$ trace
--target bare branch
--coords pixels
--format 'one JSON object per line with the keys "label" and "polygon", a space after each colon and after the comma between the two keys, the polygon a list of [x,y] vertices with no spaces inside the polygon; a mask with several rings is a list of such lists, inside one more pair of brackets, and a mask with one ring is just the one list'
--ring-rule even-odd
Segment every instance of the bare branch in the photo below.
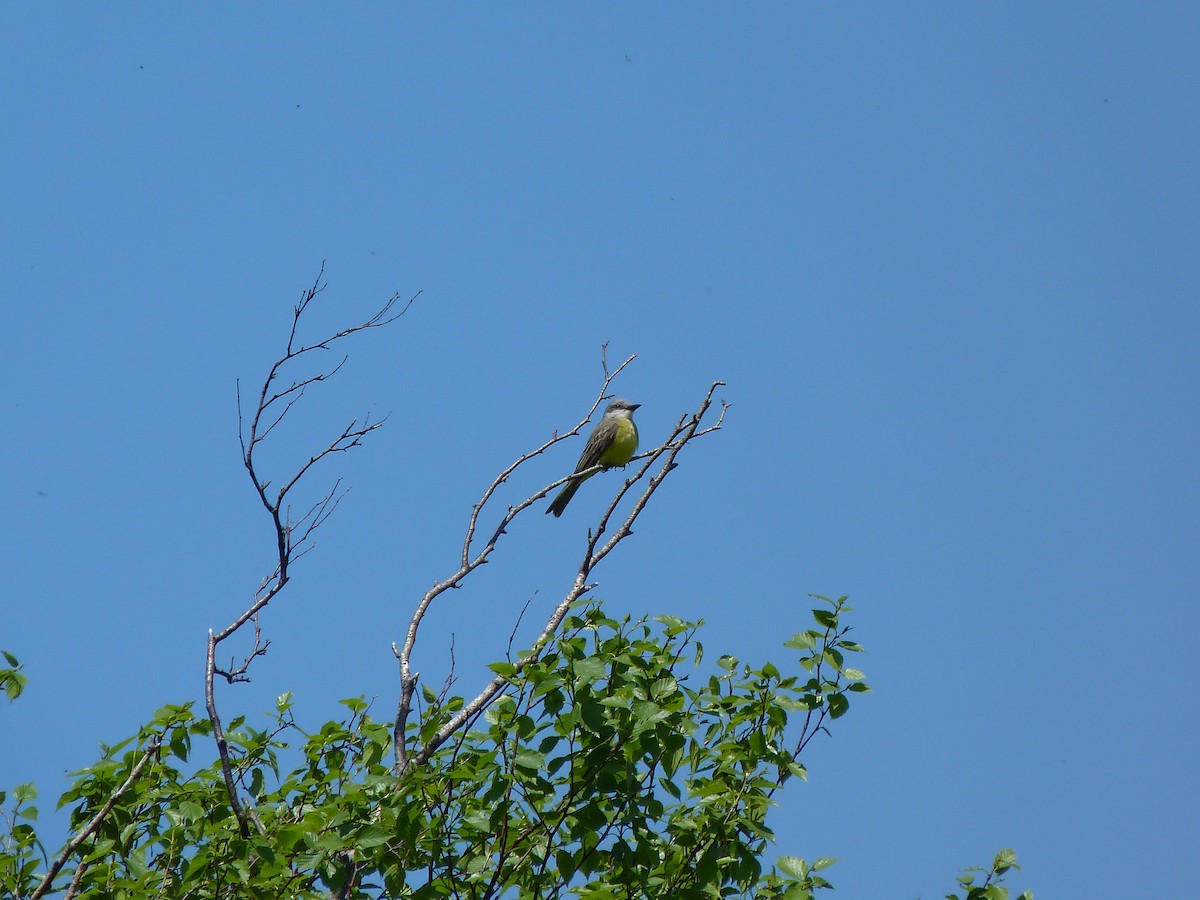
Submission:
{"label": "bare branch", "polygon": [[231,657],[229,669],[214,668],[214,674],[225,678],[228,683],[243,682],[249,681],[246,673],[253,659],[265,655],[270,644],[269,640],[263,638],[258,614],[256,612],[251,618],[254,624],[254,634],[252,648],[246,655],[243,661],[239,666]]}
{"label": "bare branch", "polygon": [[[232,683],[249,680],[248,671],[253,660],[265,654],[270,642],[262,637],[259,614],[288,584],[291,566],[313,548],[313,534],[329,519],[346,493],[339,479],[294,522],[288,498],[317,464],[331,456],[360,446],[365,437],[385,424],[387,417],[374,423],[369,416],[351,421],[334,439],[299,466],[277,489],[261,471],[255,454],[313,386],[329,380],[341,370],[348,358],[344,354],[337,363],[318,372],[295,377],[284,388],[280,386],[283,371],[294,361],[318,351],[328,351],[338,342],[357,333],[387,325],[404,315],[421,293],[416,293],[399,309],[400,295],[395,293],[365,320],[312,343],[303,343],[298,334],[301,319],[325,288],[323,263],[318,275],[293,308],[292,319],[285,350],[271,365],[258,393],[253,413],[244,412],[240,381],[237,386],[238,431],[243,463],[260,502],[270,517],[275,537],[275,561],[272,573],[262,580],[249,605],[222,630],[209,630],[206,659],[205,702],[220,757],[227,793],[244,835],[252,822],[261,832],[262,826],[253,810],[246,809],[237,795],[234,769],[215,699],[214,681],[219,676]],[[216,666],[217,647],[252,621],[254,625],[253,643],[240,664],[232,659],[227,669]]]}
{"label": "bare branch", "polygon": [[[632,526],[660,484],[677,465],[676,457],[689,442],[720,429],[729,404],[722,402],[716,422],[704,428],[700,427],[713,402],[714,392],[725,383],[717,381],[711,385],[696,412],[681,417],[667,439],[656,448],[634,458],[645,461],[617,493],[594,531],[588,531],[584,556],[570,589],[552,612],[544,628],[524,656],[512,663],[518,672],[538,658],[573,605],[595,586],[587,581],[594,567],[632,533]],[[495,480],[473,510],[460,569],[449,578],[434,585],[417,605],[402,649],[392,648],[400,663],[401,688],[394,730],[395,769],[401,775],[414,765],[424,764],[440,745],[484,711],[506,687],[510,678],[496,676],[426,743],[411,754],[406,746],[405,731],[418,674],[411,671],[410,661],[420,623],[430,604],[444,591],[458,587],[466,576],[484,562],[509,524],[519,514],[573,476],[564,477],[508,509],[488,542],[474,558],[470,558],[470,544],[480,512],[496,488],[522,463],[543,452],[560,438],[556,437],[536,450],[522,457]],[[598,544],[619,502],[635,485],[648,478],[646,486],[626,518],[605,544]],[[634,356],[609,376],[606,369],[605,391],[612,380]],[[594,413],[604,398],[604,390],[588,414]],[[568,434],[576,433],[587,423],[586,419]]]}
{"label": "bare branch", "polygon": [[[409,625],[403,645],[399,649],[393,642],[393,652],[399,661],[401,689],[393,733],[397,772],[407,770],[404,730],[411,711],[413,694],[420,674],[411,669],[411,658],[421,623],[431,603],[444,592],[458,587],[471,572],[485,563],[509,525],[518,514],[571,477],[567,476],[509,509],[483,547],[472,557],[479,516],[498,488],[521,466],[540,455],[559,442],[579,433],[586,426],[601,403],[608,397],[607,391],[613,380],[637,357],[633,353],[612,373],[608,372],[606,358],[602,361],[605,377],[599,394],[585,417],[570,430],[560,435],[556,432],[538,448],[521,456],[496,477],[472,509],[465,536],[459,570],[446,579],[433,585],[418,604]],[[602,349],[602,357],[606,350],[606,343]]]}
{"label": "bare branch", "polygon": [[65,895],[64,900],[70,900],[76,896],[83,876],[88,869],[86,858],[80,860],[76,868],[70,884]]}
{"label": "bare branch", "polygon": [[361,438],[381,427],[386,421],[387,417],[377,423],[369,424],[369,414],[362,427],[357,427],[357,420],[352,420],[338,437],[324,449],[309,459],[279,491],[275,500],[274,507],[276,510],[290,491],[316,463],[333,454],[344,452],[361,445]]}

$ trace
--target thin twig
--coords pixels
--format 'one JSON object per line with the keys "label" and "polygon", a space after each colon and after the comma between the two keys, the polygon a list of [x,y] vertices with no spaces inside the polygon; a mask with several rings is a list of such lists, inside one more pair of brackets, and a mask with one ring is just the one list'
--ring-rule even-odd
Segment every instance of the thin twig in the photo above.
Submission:
{"label": "thin twig", "polygon": [[524,617],[537,593],[535,590],[526,600],[516,618],[509,636],[506,651],[506,659],[509,663],[513,661],[513,646],[516,636]]}
{"label": "thin twig", "polygon": [[455,655],[455,635],[451,632],[450,639],[449,653],[450,659],[450,666],[445,680],[436,700],[438,705],[443,704],[450,690],[457,679],[455,675],[456,660]]}

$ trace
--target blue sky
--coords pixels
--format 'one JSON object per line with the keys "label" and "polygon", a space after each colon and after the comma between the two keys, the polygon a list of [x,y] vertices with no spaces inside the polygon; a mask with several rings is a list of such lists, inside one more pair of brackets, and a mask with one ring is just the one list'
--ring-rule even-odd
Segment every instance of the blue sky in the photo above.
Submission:
{"label": "blue sky", "polygon": [[[285,341],[290,306],[325,261],[328,287],[309,334],[352,323],[393,293],[423,294],[402,322],[358,340],[346,369],[295,420],[275,459],[280,473],[353,415],[393,413],[368,446],[317,474],[314,490],[341,474],[353,489],[265,623],[273,644],[250,686],[222,692],[224,709],[256,714],[289,689],[309,724],[337,715],[336,698],[366,694],[385,718],[397,695],[392,652],[423,589],[453,570],[470,504],[504,465],[583,413],[599,386],[601,343],[614,359],[639,354],[616,389],[638,403],[643,445],[651,444],[719,378],[732,405],[725,427],[686,455],[620,552],[596,574],[610,612],[705,618],[708,653],[786,662],[782,640],[809,625],[807,592],[851,596],[873,691],[808,755],[809,783],[790,786],[773,818],[780,853],[841,858],[829,874],[843,897],[941,897],[959,870],[1011,845],[1025,868],[1012,883],[1050,897],[1185,896],[1197,835],[1196,721],[1200,505],[1197,344],[1200,337],[1200,9],[1192,4],[634,5],[510,7],[299,3],[285,7],[9,4],[0,9],[0,256],[4,301],[0,645],[24,660],[31,687],[3,716],[0,784],[37,781],[48,810],[66,772],[94,759],[96,742],[128,736],[159,704],[200,698],[205,633],[240,612],[271,562],[271,534],[240,467],[233,385],[259,380]],[[531,514],[510,531],[493,564],[431,614],[417,655],[430,682],[444,672],[453,631],[461,690],[473,693],[530,595],[527,631],[568,587],[584,534],[609,486],[593,480],[561,520]],[[576,460],[571,445],[512,483],[506,503],[562,475]]]}

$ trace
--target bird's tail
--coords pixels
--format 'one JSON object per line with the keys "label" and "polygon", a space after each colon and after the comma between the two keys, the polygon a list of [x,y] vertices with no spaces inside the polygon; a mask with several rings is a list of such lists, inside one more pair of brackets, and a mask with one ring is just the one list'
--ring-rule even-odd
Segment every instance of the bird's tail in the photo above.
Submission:
{"label": "bird's tail", "polygon": [[550,504],[546,510],[547,513],[552,513],[555,517],[559,517],[565,509],[582,482],[582,480],[570,480],[563,488]]}

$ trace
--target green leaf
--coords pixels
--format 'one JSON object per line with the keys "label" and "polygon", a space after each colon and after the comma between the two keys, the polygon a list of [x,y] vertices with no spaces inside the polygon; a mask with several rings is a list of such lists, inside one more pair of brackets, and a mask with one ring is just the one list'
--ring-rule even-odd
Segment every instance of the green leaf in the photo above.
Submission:
{"label": "green leaf", "polygon": [[831,719],[835,719],[839,718],[847,712],[849,708],[849,704],[844,694],[838,693],[829,694],[828,701]]}
{"label": "green leaf", "polygon": [[10,701],[15,700],[22,693],[28,682],[27,676],[17,671],[7,671],[0,674],[0,680],[3,684],[6,695]]}
{"label": "green leaf", "polygon": [[516,674],[517,668],[513,663],[499,661],[488,664],[488,668],[502,677],[509,678]]}
{"label": "green leaf", "polygon": [[576,703],[576,711],[581,722],[592,732],[599,732],[604,726],[606,722],[606,716],[602,704],[589,699]]}
{"label": "green leaf", "polygon": [[514,756],[514,760],[515,764],[523,768],[539,771],[545,769],[545,756],[532,748],[523,747],[518,750]]}
{"label": "green leaf", "polygon": [[384,845],[393,840],[395,836],[392,830],[380,825],[370,825],[359,830],[355,836],[355,846],[366,849]]}
{"label": "green leaf", "polygon": [[808,875],[809,869],[807,862],[798,856],[780,856],[777,861],[777,867],[782,871],[794,878],[803,879]]}
{"label": "green leaf", "polygon": [[495,725],[509,715],[510,709],[515,703],[512,697],[506,694],[500,694],[487,709],[485,713],[485,720],[490,724]]}
{"label": "green leaf", "polygon": [[607,673],[608,667],[605,660],[594,656],[581,659],[574,663],[572,668],[576,683],[585,682],[594,682],[603,679]]}
{"label": "green leaf", "polygon": [[652,684],[650,690],[650,696],[657,700],[662,700],[679,692],[678,683],[675,678],[670,676],[655,680]]}
{"label": "green leaf", "polygon": [[816,644],[816,636],[811,632],[801,632],[793,635],[791,639],[784,643],[784,647],[791,649],[799,649],[804,650],[814,648]]}
{"label": "green leaf", "polygon": [[668,636],[673,636],[689,629],[689,624],[681,619],[671,615],[662,615],[655,618],[654,620],[664,625]]}
{"label": "green leaf", "polygon": [[1018,868],[1016,854],[1012,849],[1006,848],[998,852],[995,857],[993,864],[993,870],[998,874],[1002,874],[1012,868]]}
{"label": "green leaf", "polygon": [[39,813],[38,807],[30,805],[27,805],[17,808],[15,815],[20,818],[26,819],[30,821],[37,821]]}
{"label": "green leaf", "polygon": [[190,738],[184,729],[180,728],[176,728],[171,731],[171,736],[168,743],[171,753],[179,760],[186,762],[190,748]]}
{"label": "green leaf", "polygon": [[255,767],[251,773],[250,794],[256,798],[261,798],[265,792],[264,787],[264,780],[261,768]]}
{"label": "green leaf", "polygon": [[792,883],[780,896],[779,900],[812,900],[813,896],[812,892],[800,883]]}

